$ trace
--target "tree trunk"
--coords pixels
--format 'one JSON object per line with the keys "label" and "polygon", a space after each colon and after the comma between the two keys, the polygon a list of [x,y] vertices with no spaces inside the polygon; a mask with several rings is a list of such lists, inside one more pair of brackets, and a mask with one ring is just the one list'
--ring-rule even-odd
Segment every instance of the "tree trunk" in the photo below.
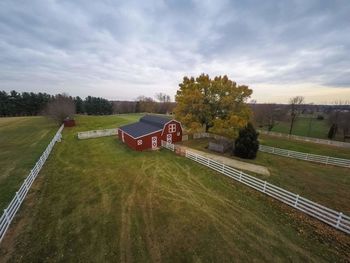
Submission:
{"label": "tree trunk", "polygon": [[289,133],[290,136],[292,133],[292,131],[294,123],[295,118],[296,117],[292,116],[290,128]]}

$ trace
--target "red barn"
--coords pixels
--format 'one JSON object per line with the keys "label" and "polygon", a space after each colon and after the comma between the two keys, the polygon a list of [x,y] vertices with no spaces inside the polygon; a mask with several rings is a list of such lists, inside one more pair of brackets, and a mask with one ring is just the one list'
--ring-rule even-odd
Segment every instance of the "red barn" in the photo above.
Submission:
{"label": "red barn", "polygon": [[148,149],[155,149],[161,146],[161,140],[166,141],[170,143],[178,142],[182,140],[182,128],[181,123],[175,120],[164,117],[152,115],[146,115],[140,118],[139,122],[123,126],[118,129],[118,135],[119,139],[125,143],[131,148],[135,150],[140,151]]}

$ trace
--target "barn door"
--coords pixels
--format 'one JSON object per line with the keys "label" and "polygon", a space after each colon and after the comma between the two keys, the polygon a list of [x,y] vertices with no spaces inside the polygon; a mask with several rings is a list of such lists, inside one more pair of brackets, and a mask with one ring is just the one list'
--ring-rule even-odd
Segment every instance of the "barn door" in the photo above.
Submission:
{"label": "barn door", "polygon": [[172,134],[167,134],[167,143],[172,143]]}
{"label": "barn door", "polygon": [[157,144],[157,136],[153,136],[155,137],[152,137],[152,149],[156,149],[158,145]]}

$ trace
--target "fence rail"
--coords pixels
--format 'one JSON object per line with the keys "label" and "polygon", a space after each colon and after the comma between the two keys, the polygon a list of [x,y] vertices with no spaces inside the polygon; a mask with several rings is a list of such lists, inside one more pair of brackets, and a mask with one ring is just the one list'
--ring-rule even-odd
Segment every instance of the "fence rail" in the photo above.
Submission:
{"label": "fence rail", "polygon": [[12,200],[5,210],[0,218],[0,242],[1,242],[7,230],[20,206],[25,198],[31,186],[38,175],[40,171],[52,150],[56,142],[61,140],[61,133],[64,127],[63,124],[57,132],[54,137],[45,150],[27,177],[24,181]]}
{"label": "fence rail", "polygon": [[283,133],[274,132],[262,130],[257,130],[259,131],[259,133],[273,136],[278,137],[291,139],[308,142],[311,142],[320,144],[338,146],[336,147],[350,148],[350,143],[337,141],[321,139],[316,138],[299,136],[295,135],[291,135]]}
{"label": "fence rail", "polygon": [[[348,234],[350,234],[350,217],[340,212],[331,209],[307,199],[296,194],[262,180],[249,175],[224,164],[190,151],[186,150],[185,156],[190,159],[208,167],[233,179],[282,202],[294,208],[322,221],[327,224]],[[177,148],[175,145],[162,141],[162,145],[163,147],[173,151]]]}
{"label": "fence rail", "polygon": [[117,135],[118,133],[118,128],[113,128],[115,129],[111,129],[95,130],[87,131],[83,132],[79,132],[78,134],[78,138],[81,139],[96,138],[100,137],[109,136]]}
{"label": "fence rail", "polygon": [[321,163],[328,165],[333,165],[343,167],[350,168],[350,160],[348,159],[344,159],[327,156],[319,155],[312,154],[294,151],[278,148],[262,145],[260,145],[259,148],[260,151],[264,152],[278,155],[307,161]]}

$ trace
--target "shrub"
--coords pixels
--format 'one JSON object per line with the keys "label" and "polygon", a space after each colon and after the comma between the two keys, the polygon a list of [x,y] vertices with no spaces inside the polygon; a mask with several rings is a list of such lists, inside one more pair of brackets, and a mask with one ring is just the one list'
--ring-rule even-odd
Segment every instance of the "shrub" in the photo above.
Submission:
{"label": "shrub", "polygon": [[317,120],[324,120],[324,116],[322,115],[317,115]]}
{"label": "shrub", "polygon": [[247,123],[249,124],[244,128],[239,131],[239,137],[235,140],[234,154],[239,157],[249,159],[254,159],[256,156],[257,152],[259,148],[258,134],[251,123]]}

